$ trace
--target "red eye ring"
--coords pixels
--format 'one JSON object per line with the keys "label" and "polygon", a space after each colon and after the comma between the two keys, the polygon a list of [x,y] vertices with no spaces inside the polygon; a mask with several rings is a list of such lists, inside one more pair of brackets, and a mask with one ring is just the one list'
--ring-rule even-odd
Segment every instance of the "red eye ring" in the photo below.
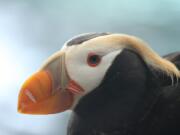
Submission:
{"label": "red eye ring", "polygon": [[92,67],[96,67],[98,64],[99,66],[99,64],[101,61],[101,56],[98,55],[94,53],[89,53],[87,60],[88,65]]}

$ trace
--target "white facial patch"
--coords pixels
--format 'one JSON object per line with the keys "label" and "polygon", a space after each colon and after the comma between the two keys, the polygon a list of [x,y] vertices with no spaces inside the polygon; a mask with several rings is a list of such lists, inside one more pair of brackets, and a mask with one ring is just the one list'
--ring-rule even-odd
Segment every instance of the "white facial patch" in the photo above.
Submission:
{"label": "white facial patch", "polygon": [[[85,91],[84,95],[85,94],[86,94],[93,90],[100,85],[108,69],[111,65],[113,61],[116,57],[122,50],[117,50],[110,48],[92,48],[84,46],[78,45],[80,46],[71,46],[66,49],[66,65],[67,71],[71,79],[73,80],[81,86]],[[98,55],[103,55],[101,61],[97,66],[93,67],[89,66],[87,62],[87,58],[89,53],[93,53],[92,52]]]}

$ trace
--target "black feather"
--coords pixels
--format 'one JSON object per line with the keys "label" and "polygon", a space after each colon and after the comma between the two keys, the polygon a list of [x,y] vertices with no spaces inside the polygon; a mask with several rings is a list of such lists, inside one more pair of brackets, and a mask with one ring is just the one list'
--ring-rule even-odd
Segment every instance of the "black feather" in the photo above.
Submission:
{"label": "black feather", "polygon": [[67,46],[78,45],[84,42],[89,40],[100,36],[108,35],[111,33],[87,33],[89,34],[84,34],[76,37],[67,42]]}
{"label": "black feather", "polygon": [[[118,55],[115,59],[111,66],[108,70],[101,84],[95,89],[90,93],[83,97],[79,102],[73,111],[71,119],[69,123],[68,131],[68,135],[179,135],[180,133],[180,85],[172,86],[168,77],[157,76],[151,68],[147,65],[144,62],[139,55],[132,51],[126,49]],[[179,54],[177,58],[173,58],[173,62],[176,63],[180,61]],[[162,80],[165,79],[166,81]]]}

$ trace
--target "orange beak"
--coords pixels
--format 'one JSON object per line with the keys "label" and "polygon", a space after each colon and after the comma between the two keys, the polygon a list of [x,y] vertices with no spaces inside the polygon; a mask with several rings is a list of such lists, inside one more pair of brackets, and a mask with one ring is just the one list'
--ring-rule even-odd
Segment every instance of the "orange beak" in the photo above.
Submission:
{"label": "orange beak", "polygon": [[18,110],[20,113],[31,114],[50,114],[62,112],[66,110],[70,109],[73,104],[74,99],[76,94],[80,94],[84,91],[75,81],[71,80],[66,70],[65,57],[66,56],[65,52],[61,51],[60,51],[51,56],[44,66],[42,67],[40,71],[36,73],[32,76],[26,81],[25,82],[20,91],[18,101]]}
{"label": "orange beak", "polygon": [[82,91],[82,88],[72,81],[70,81],[68,85],[66,90],[61,90],[60,88],[56,90],[53,89],[53,78],[48,71],[40,71],[35,74],[26,81],[25,82],[20,91],[18,101],[18,110],[20,113],[31,114],[51,114],[55,113],[62,112],[69,109],[73,105],[74,97],[75,92]]}

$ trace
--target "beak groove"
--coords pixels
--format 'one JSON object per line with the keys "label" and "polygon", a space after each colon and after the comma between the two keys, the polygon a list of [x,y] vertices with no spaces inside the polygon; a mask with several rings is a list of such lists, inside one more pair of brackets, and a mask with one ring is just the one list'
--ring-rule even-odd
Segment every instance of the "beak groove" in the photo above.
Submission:
{"label": "beak groove", "polygon": [[32,102],[36,103],[37,101],[31,92],[27,89],[25,89],[25,93],[29,98]]}

